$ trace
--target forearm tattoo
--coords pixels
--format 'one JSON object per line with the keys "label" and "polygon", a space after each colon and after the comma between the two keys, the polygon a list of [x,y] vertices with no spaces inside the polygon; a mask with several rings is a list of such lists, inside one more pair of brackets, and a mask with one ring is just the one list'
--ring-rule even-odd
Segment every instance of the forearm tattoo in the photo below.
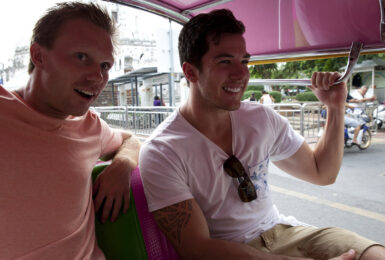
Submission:
{"label": "forearm tattoo", "polygon": [[181,234],[182,228],[186,227],[190,219],[192,212],[192,201],[184,201],[173,205],[153,212],[156,221],[160,228],[167,236],[173,240],[178,244],[182,243],[181,242]]}

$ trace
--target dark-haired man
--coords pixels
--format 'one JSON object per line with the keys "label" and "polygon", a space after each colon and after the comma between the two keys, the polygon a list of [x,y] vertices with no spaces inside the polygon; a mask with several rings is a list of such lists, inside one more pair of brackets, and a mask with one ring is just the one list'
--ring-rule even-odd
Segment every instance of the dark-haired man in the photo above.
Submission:
{"label": "dark-haired man", "polygon": [[[30,52],[29,80],[24,87],[16,91],[10,92],[0,86],[0,145],[1,149],[0,168],[0,259],[104,259],[104,255],[97,246],[94,228],[94,215],[104,201],[104,206],[101,219],[104,223],[111,213],[111,221],[115,220],[122,206],[127,211],[129,200],[130,173],[137,166],[139,143],[136,138],[129,133],[112,129],[94,113],[88,110],[91,104],[95,100],[107,83],[109,70],[115,61],[113,56],[115,27],[107,11],[94,4],[72,2],[58,4],[49,10],[36,24],[31,41]],[[106,158],[114,156],[112,163],[98,178],[92,188],[91,172],[98,158],[102,156]],[[95,207],[93,203],[93,192],[95,199]]]}
{"label": "dark-haired man", "polygon": [[268,168],[270,160],[283,170],[296,177],[315,184],[326,185],[334,182],[339,171],[343,154],[343,121],[345,100],[347,92],[345,83],[330,87],[340,75],[336,73],[313,73],[311,90],[329,108],[325,132],[314,151],[304,141],[289,125],[287,121],[268,107],[240,101],[249,80],[248,62],[249,58],[243,35],[245,28],[228,10],[217,10],[206,14],[201,14],[194,17],[183,27],[179,39],[179,52],[183,71],[190,84],[190,94],[186,103],[164,121],[142,147],[139,163],[149,207],[156,221],[183,259],[301,259],[305,258],[324,259],[353,259],[355,255],[367,259],[384,256],[384,249],[373,242],[348,231],[336,228],[320,229],[303,224],[295,219],[282,216],[272,202],[268,181]]}

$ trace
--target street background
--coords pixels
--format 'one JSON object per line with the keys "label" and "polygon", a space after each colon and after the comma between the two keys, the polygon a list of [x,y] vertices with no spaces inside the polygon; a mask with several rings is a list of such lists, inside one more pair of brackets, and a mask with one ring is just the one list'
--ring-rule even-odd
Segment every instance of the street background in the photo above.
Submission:
{"label": "street background", "polygon": [[278,208],[281,214],[294,216],[299,220],[306,223],[320,227],[324,227],[333,226],[345,228],[385,245],[385,162],[384,158],[385,152],[385,129],[381,129],[372,138],[372,145],[366,150],[360,150],[356,147],[349,148],[345,148],[342,166],[337,180],[334,184],[327,186],[317,186],[294,178],[283,172],[272,164],[270,167],[270,183],[272,190],[274,201]]}

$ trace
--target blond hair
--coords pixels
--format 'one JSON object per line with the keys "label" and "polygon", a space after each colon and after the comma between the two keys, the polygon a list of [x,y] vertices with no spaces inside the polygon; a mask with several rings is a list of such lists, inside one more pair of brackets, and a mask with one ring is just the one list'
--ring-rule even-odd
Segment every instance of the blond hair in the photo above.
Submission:
{"label": "blond hair", "polygon": [[[112,19],[107,10],[94,3],[68,2],[62,2],[64,3],[59,3],[47,10],[46,14],[41,17],[37,22],[33,30],[33,34],[31,40],[31,44],[36,43],[48,49],[52,48],[53,44],[59,33],[64,23],[70,20],[80,18],[90,22],[103,29],[110,34],[115,47],[116,43],[117,33],[114,20]],[[34,69],[34,65],[31,59],[30,60],[28,70],[29,75]]]}

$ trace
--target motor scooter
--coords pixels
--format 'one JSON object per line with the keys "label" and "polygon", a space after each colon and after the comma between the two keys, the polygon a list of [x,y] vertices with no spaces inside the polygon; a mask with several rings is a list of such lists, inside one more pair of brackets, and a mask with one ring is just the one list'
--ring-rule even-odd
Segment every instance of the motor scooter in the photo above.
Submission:
{"label": "motor scooter", "polygon": [[366,115],[364,114],[360,116],[364,122],[362,125],[357,137],[357,144],[354,144],[353,141],[354,132],[355,128],[353,127],[347,127],[345,124],[344,135],[344,143],[346,148],[350,148],[355,145],[357,145],[359,149],[364,150],[368,148],[370,146],[371,142],[371,132],[369,126],[367,125],[370,121],[370,118]]}
{"label": "motor scooter", "polygon": [[385,121],[385,104],[380,104],[373,112],[373,117],[374,121],[377,125],[377,129],[381,129],[382,126]]}

